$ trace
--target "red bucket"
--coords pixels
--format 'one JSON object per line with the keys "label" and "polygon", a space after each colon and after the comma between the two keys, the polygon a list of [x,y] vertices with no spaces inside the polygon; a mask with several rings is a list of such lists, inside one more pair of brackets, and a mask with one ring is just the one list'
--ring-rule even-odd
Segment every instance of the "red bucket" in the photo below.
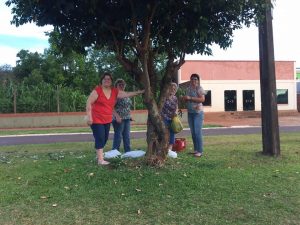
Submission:
{"label": "red bucket", "polygon": [[173,146],[173,151],[179,152],[184,150],[186,147],[186,139],[184,138],[175,138],[175,142]]}

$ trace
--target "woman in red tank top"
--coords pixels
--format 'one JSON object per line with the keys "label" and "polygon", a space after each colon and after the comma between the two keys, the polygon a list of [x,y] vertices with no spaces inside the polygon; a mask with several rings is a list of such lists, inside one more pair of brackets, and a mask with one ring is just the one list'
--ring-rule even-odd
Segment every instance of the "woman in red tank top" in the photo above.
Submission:
{"label": "woman in red tank top", "polygon": [[100,85],[93,90],[88,98],[86,106],[87,118],[87,122],[90,126],[93,132],[95,143],[95,147],[97,154],[98,165],[108,165],[110,162],[105,161],[103,155],[103,149],[108,139],[110,127],[112,121],[113,111],[117,98],[122,98],[136,96],[136,95],[144,93],[144,90],[140,90],[135,92],[129,92],[121,91],[116,88],[112,87],[113,82],[111,73],[104,73],[100,79]]}

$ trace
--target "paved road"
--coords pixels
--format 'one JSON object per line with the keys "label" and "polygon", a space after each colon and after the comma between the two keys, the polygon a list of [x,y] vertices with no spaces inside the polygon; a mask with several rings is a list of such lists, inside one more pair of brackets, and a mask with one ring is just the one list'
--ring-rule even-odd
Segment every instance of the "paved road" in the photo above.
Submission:
{"label": "paved road", "polygon": [[[43,144],[59,142],[88,142],[93,141],[93,136],[89,133],[78,133],[74,134],[50,134],[26,135],[22,135],[0,136],[0,146],[14,145],[29,144]],[[250,134],[261,133],[261,127],[228,127],[226,128],[207,128],[203,129],[204,136],[221,135],[231,135]],[[300,126],[280,126],[280,132],[300,132]],[[136,139],[145,138],[145,131],[132,131],[131,134],[131,138]],[[176,136],[181,137],[190,136],[190,129],[186,129]],[[114,136],[111,133],[109,137],[110,139]]]}

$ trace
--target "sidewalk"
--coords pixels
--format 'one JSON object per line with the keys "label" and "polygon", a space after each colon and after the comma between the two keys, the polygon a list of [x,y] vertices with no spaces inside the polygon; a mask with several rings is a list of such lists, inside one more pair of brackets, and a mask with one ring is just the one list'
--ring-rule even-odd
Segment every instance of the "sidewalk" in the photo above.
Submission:
{"label": "sidewalk", "polygon": [[[204,120],[205,125],[219,125],[227,127],[236,126],[261,126],[261,112],[256,112],[250,111],[248,112],[223,112],[217,113],[211,112],[205,113]],[[279,114],[279,125],[282,126],[295,126],[300,125],[300,113],[295,111],[280,111]]]}

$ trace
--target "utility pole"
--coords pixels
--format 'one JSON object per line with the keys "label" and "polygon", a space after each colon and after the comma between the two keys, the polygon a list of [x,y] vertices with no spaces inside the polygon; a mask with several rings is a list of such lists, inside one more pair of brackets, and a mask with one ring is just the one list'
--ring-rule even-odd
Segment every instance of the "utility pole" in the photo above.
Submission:
{"label": "utility pole", "polygon": [[277,102],[276,83],[275,70],[274,51],[273,36],[272,21],[271,4],[271,0],[266,0],[266,5],[268,5],[264,12],[264,16],[263,20],[259,23],[259,46],[260,68],[260,75],[261,97],[261,107],[262,129],[263,153],[264,155],[279,156],[280,154],[280,145],[279,134],[278,115]]}

